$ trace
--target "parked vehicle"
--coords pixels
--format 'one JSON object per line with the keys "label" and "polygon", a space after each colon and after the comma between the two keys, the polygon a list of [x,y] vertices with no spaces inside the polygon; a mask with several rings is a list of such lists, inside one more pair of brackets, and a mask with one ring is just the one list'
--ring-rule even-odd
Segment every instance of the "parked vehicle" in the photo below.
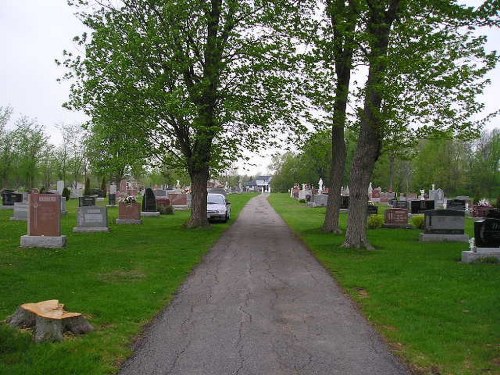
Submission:
{"label": "parked vehicle", "polygon": [[209,193],[207,196],[207,217],[209,221],[213,221],[217,220],[219,221],[226,222],[230,219],[231,209],[230,203],[223,194],[213,194]]}

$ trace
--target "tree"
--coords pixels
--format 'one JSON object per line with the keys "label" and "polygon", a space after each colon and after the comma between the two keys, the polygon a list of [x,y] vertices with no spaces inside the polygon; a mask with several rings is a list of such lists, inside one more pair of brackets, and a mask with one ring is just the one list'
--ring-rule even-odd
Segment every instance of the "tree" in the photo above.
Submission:
{"label": "tree", "polygon": [[254,150],[265,141],[272,125],[282,124],[283,115],[292,113],[294,106],[286,86],[289,76],[281,59],[293,48],[285,37],[268,26],[281,17],[287,17],[282,2],[268,1],[261,2],[228,0],[195,1],[191,0],[154,2],[145,0],[125,0],[116,7],[114,1],[104,2],[91,12],[81,11],[80,16],[85,24],[93,30],[91,41],[84,36],[75,39],[87,49],[85,58],[69,56],[63,64],[71,70],[67,78],[76,78],[68,107],[84,109],[96,123],[112,127],[117,134],[127,129],[146,150],[161,156],[168,152],[189,172],[192,189],[192,214],[188,226],[193,227],[208,225],[206,214],[207,181],[211,167],[216,168],[239,156],[241,145]]}
{"label": "tree", "polygon": [[445,3],[429,1],[416,3],[395,0],[383,1],[367,1],[368,9],[366,31],[366,58],[369,68],[367,80],[363,92],[364,105],[359,115],[360,132],[351,174],[350,190],[351,194],[349,219],[344,247],[371,247],[366,236],[366,194],[375,163],[381,153],[384,140],[392,134],[411,134],[409,123],[418,128],[417,136],[452,133],[456,136],[473,136],[478,129],[469,118],[481,110],[482,106],[477,100],[477,96],[484,88],[484,74],[495,65],[498,58],[494,53],[487,54],[484,49],[484,38],[476,36],[465,27],[473,28],[484,15],[463,7],[454,2]]}
{"label": "tree", "polygon": [[7,125],[11,117],[12,112],[12,108],[8,107],[0,107],[0,161],[1,159],[0,168],[0,187],[7,187],[11,182],[9,179],[11,174],[12,168],[12,164],[14,159],[13,155],[13,141],[9,131],[7,129]]}

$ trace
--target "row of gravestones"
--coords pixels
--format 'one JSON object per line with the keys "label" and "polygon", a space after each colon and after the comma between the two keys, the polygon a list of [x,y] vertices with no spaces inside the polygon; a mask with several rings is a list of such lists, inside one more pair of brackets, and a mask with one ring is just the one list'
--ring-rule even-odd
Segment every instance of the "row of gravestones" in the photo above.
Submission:
{"label": "row of gravestones", "polygon": [[[66,243],[66,236],[62,235],[61,230],[61,196],[53,194],[46,194],[30,193],[27,212],[28,230],[28,234],[21,237],[21,247],[57,248],[64,247]],[[75,232],[109,232],[107,211],[107,207],[95,206],[95,197],[81,197],[78,210],[78,226],[72,229]],[[119,224],[142,224],[141,216],[152,216],[144,214],[153,213],[157,216],[155,197],[150,188],[146,192],[142,206],[143,210],[141,213],[141,205],[134,201],[129,203],[125,202],[119,202],[119,216],[115,223]]]}

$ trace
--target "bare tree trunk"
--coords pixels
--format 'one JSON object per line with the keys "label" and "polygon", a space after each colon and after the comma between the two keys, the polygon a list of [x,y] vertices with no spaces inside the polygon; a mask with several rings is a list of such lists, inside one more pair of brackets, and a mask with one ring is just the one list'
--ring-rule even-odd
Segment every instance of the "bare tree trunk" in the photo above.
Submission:
{"label": "bare tree trunk", "polygon": [[359,12],[356,2],[350,1],[348,5],[343,1],[333,1],[329,0],[327,9],[334,32],[334,52],[335,68],[337,79],[335,91],[335,96],[332,129],[332,157],[329,182],[329,191],[326,212],[323,227],[323,232],[332,232],[338,234],[342,233],[339,220],[340,215],[341,195],[341,187],[345,169],[346,153],[345,134],[344,130],[346,123],[346,113],[350,83],[353,53],[355,48],[351,34],[354,30],[357,22]]}
{"label": "bare tree trunk", "polygon": [[345,241],[343,246],[349,248],[363,248],[373,249],[367,238],[366,215],[368,197],[367,193],[369,184],[375,164],[381,152],[384,120],[381,115],[381,110],[383,99],[383,86],[387,65],[386,59],[390,33],[392,25],[399,11],[400,0],[391,0],[387,11],[381,2],[368,1],[369,13],[369,19],[367,29],[372,39],[370,52],[368,57],[370,66],[365,91],[364,107],[361,116],[360,133],[351,172],[350,187],[350,201],[348,223]]}
{"label": "bare tree trunk", "polygon": [[192,211],[190,219],[187,224],[187,228],[206,227],[209,225],[207,217],[207,183],[209,176],[209,168],[207,164],[206,167],[199,170],[190,171],[191,185],[191,207]]}

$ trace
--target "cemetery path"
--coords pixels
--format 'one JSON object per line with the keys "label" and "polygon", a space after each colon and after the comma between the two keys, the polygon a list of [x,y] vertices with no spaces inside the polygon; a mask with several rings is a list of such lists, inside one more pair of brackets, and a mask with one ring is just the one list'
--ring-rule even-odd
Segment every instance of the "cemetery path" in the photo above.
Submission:
{"label": "cemetery path", "polygon": [[409,374],[408,370],[389,352],[388,348],[330,276],[295,236],[268,203],[265,195],[261,195],[251,200],[241,213],[239,219],[227,231],[185,283],[174,300],[149,327],[137,345],[134,356],[121,368],[121,374],[218,374],[339,374],[372,375]]}

